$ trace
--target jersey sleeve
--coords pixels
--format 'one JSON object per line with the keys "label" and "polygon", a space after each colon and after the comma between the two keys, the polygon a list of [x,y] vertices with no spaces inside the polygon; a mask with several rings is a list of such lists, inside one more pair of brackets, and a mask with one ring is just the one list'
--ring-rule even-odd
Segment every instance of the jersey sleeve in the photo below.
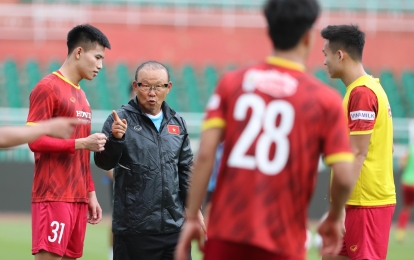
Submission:
{"label": "jersey sleeve", "polygon": [[[29,112],[27,120],[27,125],[35,125],[37,122],[53,118],[55,108],[58,104],[58,100],[56,95],[52,89],[48,85],[40,84],[35,87],[32,91],[30,95],[30,99]],[[66,139],[66,140],[44,136],[43,136],[33,142],[29,143],[30,149],[34,152],[43,152],[47,153],[62,152],[73,154],[75,151],[75,139]]]}
{"label": "jersey sleeve", "polygon": [[27,120],[27,125],[32,125],[37,122],[53,118],[54,109],[57,102],[57,98],[56,95],[50,87],[42,84],[43,85],[37,85],[32,91],[30,95],[30,99],[29,112]]}
{"label": "jersey sleeve", "polygon": [[228,80],[224,76],[219,82],[214,93],[210,98],[206,107],[206,113],[204,121],[202,125],[202,130],[205,130],[213,128],[225,128],[226,126],[225,116],[226,108],[226,98],[227,100],[226,89]]}
{"label": "jersey sleeve", "polygon": [[350,94],[348,105],[348,127],[350,131],[350,135],[358,135],[369,134],[373,132],[373,130],[378,112],[378,100],[376,96],[372,90],[364,86],[354,88]]}
{"label": "jersey sleeve", "polygon": [[328,166],[338,162],[351,162],[355,159],[351,149],[348,132],[347,129],[345,113],[339,96],[336,95],[331,97],[329,106],[327,107],[326,114],[326,120],[323,121],[322,134],[322,147],[325,159],[325,162]]}

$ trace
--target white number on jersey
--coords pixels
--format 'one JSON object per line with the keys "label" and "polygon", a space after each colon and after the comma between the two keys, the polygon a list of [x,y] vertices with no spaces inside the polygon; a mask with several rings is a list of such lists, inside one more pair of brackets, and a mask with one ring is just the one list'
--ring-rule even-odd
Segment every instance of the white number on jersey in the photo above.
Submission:
{"label": "white number on jersey", "polygon": [[[261,172],[267,175],[275,175],[284,169],[287,162],[290,149],[290,144],[287,136],[290,134],[294,123],[295,112],[293,106],[288,102],[284,100],[274,100],[267,105],[261,97],[255,94],[249,93],[240,96],[236,102],[234,113],[234,119],[240,121],[245,120],[248,109],[252,108],[252,113],[247,125],[237,141],[230,154],[228,162],[228,167],[233,167],[253,170],[257,169]],[[254,156],[246,155],[247,151],[258,137]],[[269,159],[270,146],[275,143],[277,148],[274,158]],[[276,127],[276,120],[280,114],[280,124]],[[260,133],[263,128],[263,132]]]}
{"label": "white number on jersey", "polygon": [[[54,227],[56,228],[52,229],[53,237],[49,236],[48,237],[49,242],[55,242],[59,235],[58,244],[59,243],[60,245],[62,237],[64,230],[65,225],[64,223],[60,223],[56,221],[54,221],[51,223],[51,227],[56,226]],[[58,236],[59,227],[60,229],[60,231]]]}

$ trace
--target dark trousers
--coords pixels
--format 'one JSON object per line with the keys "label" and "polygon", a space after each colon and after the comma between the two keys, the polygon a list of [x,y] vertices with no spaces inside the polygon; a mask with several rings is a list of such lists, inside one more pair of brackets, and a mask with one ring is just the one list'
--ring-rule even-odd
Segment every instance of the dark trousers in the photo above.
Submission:
{"label": "dark trousers", "polygon": [[[114,235],[113,256],[113,260],[173,260],[175,248],[178,241],[179,236],[179,232],[175,233],[151,235],[146,234],[134,235]],[[190,248],[189,256],[188,260],[191,260],[191,250]]]}

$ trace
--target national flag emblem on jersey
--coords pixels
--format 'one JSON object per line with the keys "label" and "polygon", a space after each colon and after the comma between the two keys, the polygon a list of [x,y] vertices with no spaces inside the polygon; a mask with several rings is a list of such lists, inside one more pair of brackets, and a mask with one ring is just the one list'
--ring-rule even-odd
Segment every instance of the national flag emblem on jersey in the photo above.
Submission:
{"label": "national flag emblem on jersey", "polygon": [[179,126],[175,125],[168,125],[167,128],[168,126],[168,131],[170,134],[174,134],[178,135],[180,134],[180,130]]}

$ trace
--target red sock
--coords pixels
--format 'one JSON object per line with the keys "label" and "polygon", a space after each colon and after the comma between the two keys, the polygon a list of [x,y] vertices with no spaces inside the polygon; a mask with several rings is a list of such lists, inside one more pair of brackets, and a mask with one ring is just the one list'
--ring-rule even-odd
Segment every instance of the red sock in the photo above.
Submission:
{"label": "red sock", "polygon": [[400,213],[398,219],[398,228],[401,229],[405,229],[405,228],[407,225],[408,221],[410,217],[410,212],[407,210],[403,209]]}

